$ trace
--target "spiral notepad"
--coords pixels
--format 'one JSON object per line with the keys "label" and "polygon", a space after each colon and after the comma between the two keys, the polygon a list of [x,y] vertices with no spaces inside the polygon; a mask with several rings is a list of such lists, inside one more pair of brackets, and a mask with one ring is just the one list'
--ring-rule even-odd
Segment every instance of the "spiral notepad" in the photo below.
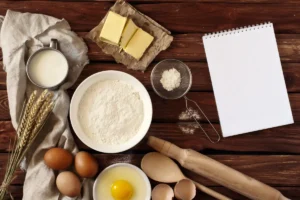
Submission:
{"label": "spiral notepad", "polygon": [[284,78],[272,22],[259,25],[241,28],[232,30],[209,34],[203,36],[203,40],[215,97],[223,135],[225,137],[264,129],[293,123],[293,118]]}

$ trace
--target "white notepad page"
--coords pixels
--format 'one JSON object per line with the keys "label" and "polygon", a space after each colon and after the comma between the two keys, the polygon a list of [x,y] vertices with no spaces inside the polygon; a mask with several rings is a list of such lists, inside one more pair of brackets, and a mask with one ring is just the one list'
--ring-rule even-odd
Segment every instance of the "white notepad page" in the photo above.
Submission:
{"label": "white notepad page", "polygon": [[203,37],[204,45],[218,111],[222,130],[224,137],[285,125],[294,123],[284,78],[272,22],[266,24],[255,26],[214,34],[208,34]]}

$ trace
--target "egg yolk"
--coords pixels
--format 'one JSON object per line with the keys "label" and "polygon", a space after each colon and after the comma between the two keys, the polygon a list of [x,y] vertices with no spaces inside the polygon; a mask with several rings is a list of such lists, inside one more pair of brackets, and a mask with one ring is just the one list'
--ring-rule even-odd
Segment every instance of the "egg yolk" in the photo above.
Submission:
{"label": "egg yolk", "polygon": [[123,180],[118,180],[114,182],[111,187],[111,193],[114,199],[117,200],[130,200],[130,199],[132,196],[133,192],[133,188],[131,184],[127,181]]}

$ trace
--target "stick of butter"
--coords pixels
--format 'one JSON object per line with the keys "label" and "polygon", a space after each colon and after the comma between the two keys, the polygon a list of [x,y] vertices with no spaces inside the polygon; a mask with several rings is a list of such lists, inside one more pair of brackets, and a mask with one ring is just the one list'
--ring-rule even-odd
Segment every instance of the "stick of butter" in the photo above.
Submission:
{"label": "stick of butter", "polygon": [[121,36],[127,20],[127,18],[115,13],[111,11],[109,11],[105,22],[100,34],[100,40],[111,44],[118,45],[120,41]]}
{"label": "stick of butter", "polygon": [[128,19],[125,27],[123,31],[120,43],[121,48],[123,48],[124,49],[127,45],[130,40],[136,32],[138,29],[138,28],[135,24],[131,19]]}
{"label": "stick of butter", "polygon": [[139,28],[135,33],[125,48],[124,51],[138,60],[142,57],[147,48],[149,47],[152,42],[154,38],[151,35]]}

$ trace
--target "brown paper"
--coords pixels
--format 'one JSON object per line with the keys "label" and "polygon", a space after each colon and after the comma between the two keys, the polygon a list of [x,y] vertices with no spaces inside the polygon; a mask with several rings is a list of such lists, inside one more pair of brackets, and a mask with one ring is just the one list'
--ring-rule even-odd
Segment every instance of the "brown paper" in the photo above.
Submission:
{"label": "brown paper", "polygon": [[117,0],[117,2],[110,9],[110,10],[123,16],[131,18],[137,26],[141,28],[153,36],[154,40],[143,56],[139,61],[134,58],[123,51],[120,52],[120,48],[116,46],[105,43],[101,41],[99,36],[106,18],[106,17],[91,31],[88,33],[87,37],[94,41],[102,50],[106,54],[112,55],[116,61],[116,62],[124,64],[127,68],[135,70],[140,70],[144,71],[148,66],[160,52],[167,49],[170,45],[173,39],[170,32],[159,24],[147,16],[141,13],[128,3],[123,0]]}

